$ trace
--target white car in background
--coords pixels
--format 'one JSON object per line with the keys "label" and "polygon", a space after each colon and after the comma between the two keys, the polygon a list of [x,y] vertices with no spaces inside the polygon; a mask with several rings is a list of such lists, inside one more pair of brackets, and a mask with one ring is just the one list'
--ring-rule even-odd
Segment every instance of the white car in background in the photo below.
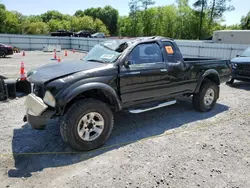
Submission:
{"label": "white car in background", "polygon": [[104,33],[97,33],[90,35],[94,38],[106,38],[106,37]]}

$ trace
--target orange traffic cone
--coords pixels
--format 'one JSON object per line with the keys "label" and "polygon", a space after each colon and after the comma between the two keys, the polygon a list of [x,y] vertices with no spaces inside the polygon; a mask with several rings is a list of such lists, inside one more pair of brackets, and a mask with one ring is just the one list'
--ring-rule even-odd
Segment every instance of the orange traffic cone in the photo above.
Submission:
{"label": "orange traffic cone", "polygon": [[63,55],[67,56],[68,55],[67,50],[65,50],[65,54]]}
{"label": "orange traffic cone", "polygon": [[23,51],[22,56],[25,56],[25,51]]}
{"label": "orange traffic cone", "polygon": [[26,80],[25,68],[24,67],[24,63],[22,60],[20,70],[20,79],[22,80]]}
{"label": "orange traffic cone", "polygon": [[54,52],[54,60],[58,59],[57,58],[56,52]]}
{"label": "orange traffic cone", "polygon": [[61,62],[61,59],[59,55],[58,58],[58,62]]}

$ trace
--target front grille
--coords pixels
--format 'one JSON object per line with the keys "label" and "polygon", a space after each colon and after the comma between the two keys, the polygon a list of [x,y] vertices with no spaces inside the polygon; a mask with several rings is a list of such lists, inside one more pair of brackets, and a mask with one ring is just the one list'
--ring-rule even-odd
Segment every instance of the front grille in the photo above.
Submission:
{"label": "front grille", "polygon": [[34,84],[33,89],[33,93],[37,96],[41,98],[45,97],[44,96],[44,86],[41,84]]}
{"label": "front grille", "polygon": [[249,76],[250,78],[250,70],[242,70],[241,73],[242,76]]}
{"label": "front grille", "polygon": [[244,70],[250,70],[250,63],[248,64],[238,64],[238,68]]}

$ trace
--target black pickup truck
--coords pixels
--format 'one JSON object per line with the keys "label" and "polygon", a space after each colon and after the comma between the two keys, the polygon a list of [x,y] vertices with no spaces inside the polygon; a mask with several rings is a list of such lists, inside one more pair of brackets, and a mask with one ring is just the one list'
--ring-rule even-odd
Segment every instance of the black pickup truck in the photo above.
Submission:
{"label": "black pickup truck", "polygon": [[219,85],[229,79],[230,72],[229,65],[229,61],[225,60],[191,58],[187,59],[183,58],[176,43],[170,39],[162,37],[147,37],[127,40],[117,40],[105,41],[93,47],[89,53],[81,60],[46,65],[28,72],[28,79],[32,86],[32,93],[27,96],[25,103],[27,111],[23,121],[28,121],[34,129],[44,129],[48,121],[52,118],[60,117],[58,121],[60,125],[62,138],[72,148],[78,150],[91,150],[99,147],[104,144],[110,135],[114,124],[113,113],[123,111],[134,113],[140,113],[176,103],[176,98],[184,95],[193,96],[193,106],[199,111],[203,112],[210,111],[214,106],[219,96]]}

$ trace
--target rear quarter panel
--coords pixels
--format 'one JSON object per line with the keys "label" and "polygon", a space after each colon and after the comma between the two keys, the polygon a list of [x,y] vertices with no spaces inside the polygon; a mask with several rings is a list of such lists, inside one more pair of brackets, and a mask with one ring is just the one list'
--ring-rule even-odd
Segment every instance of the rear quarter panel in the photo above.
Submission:
{"label": "rear quarter panel", "polygon": [[212,72],[217,72],[219,76],[220,83],[222,83],[228,80],[230,75],[230,71],[229,60],[204,60],[200,61],[187,61],[184,63],[191,65],[192,67],[190,74],[191,79],[195,79],[199,84],[199,81],[203,80],[203,79],[206,74],[207,73],[211,71]]}

